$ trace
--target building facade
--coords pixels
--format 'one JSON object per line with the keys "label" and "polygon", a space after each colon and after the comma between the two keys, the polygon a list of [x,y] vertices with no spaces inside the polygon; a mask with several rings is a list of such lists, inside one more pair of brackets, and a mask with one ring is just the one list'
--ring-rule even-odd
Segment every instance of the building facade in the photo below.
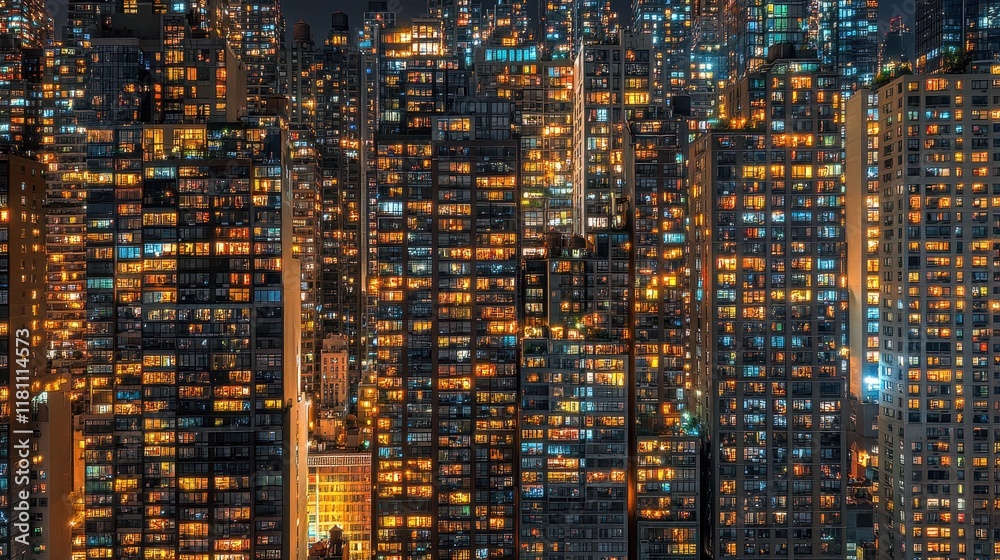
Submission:
{"label": "building facade", "polygon": [[625,131],[616,124],[628,121],[635,111],[653,106],[654,66],[653,62],[656,55],[651,35],[624,33],[605,43],[582,46],[575,61],[574,80],[574,113],[573,146],[574,173],[573,205],[574,233],[578,235],[609,230],[616,198],[625,196],[623,181],[622,152]]}
{"label": "building facade", "polygon": [[654,560],[692,558],[699,556],[709,523],[702,509],[705,486],[702,482],[704,458],[705,419],[694,416],[692,404],[696,399],[687,349],[691,295],[687,225],[690,200],[687,187],[688,120],[683,117],[649,110],[637,113],[627,124],[624,146],[625,183],[629,189],[631,242],[630,347],[628,425],[632,427],[630,456],[635,456],[634,471],[629,473],[635,506],[631,513],[630,557]]}
{"label": "building facade", "polygon": [[291,198],[284,177],[282,136],[276,117],[245,125],[126,126],[88,129],[87,274],[87,408],[82,418],[85,455],[86,552],[88,556],[179,556],[205,558],[222,549],[233,558],[303,558],[305,523],[297,507],[305,493],[305,421],[298,395],[300,307],[298,262],[291,255]]}
{"label": "building facade", "polygon": [[800,49],[805,45],[809,28],[808,21],[812,13],[809,2],[805,0],[797,0],[784,4],[774,4],[764,8],[753,0],[720,0],[721,26],[727,58],[728,82],[733,85],[749,73],[758,69],[766,63],[771,46],[786,43]]}
{"label": "building facade", "polygon": [[537,46],[507,47],[491,47],[484,48],[475,66],[478,94],[514,100],[514,130],[520,142],[522,155],[519,176],[521,188],[521,220],[520,241],[524,256],[538,255],[542,250],[547,232],[555,231],[569,233],[572,226],[572,199],[573,169],[572,165],[573,113],[573,66],[566,60],[543,60]]}
{"label": "building facade", "polygon": [[[44,356],[45,272],[44,166],[33,159],[3,154],[0,158],[0,555],[7,558],[27,556],[48,559],[51,554],[68,554],[69,539],[60,537],[69,519],[62,493],[67,492],[62,475],[71,471],[69,461],[59,465],[54,459],[64,459],[65,442],[51,441],[52,422],[68,422],[68,406],[57,389],[51,396],[53,414],[49,416],[49,386]],[[52,474],[52,484],[41,482],[48,472]]]}
{"label": "building facade", "polygon": [[748,558],[754,555],[793,555],[797,558],[830,558],[843,556],[845,452],[844,415],[847,386],[847,297],[842,288],[846,269],[843,169],[837,74],[820,70],[818,59],[779,59],[742,79],[728,94],[728,106],[741,109],[731,129],[715,131],[694,141],[689,162],[692,203],[692,271],[691,352],[698,415],[711,421],[711,488],[714,529],[712,551],[719,558]]}
{"label": "building facade", "polygon": [[[514,464],[517,421],[517,390],[518,146],[511,136],[511,103],[499,100],[456,101],[455,114],[405,113],[406,133],[378,137],[378,255],[377,358],[379,398],[374,451],[373,550],[377,559],[417,559],[515,555]],[[411,69],[400,85],[434,83],[432,69]]]}
{"label": "building facade", "polygon": [[629,346],[627,338],[615,335],[607,326],[626,303],[614,296],[625,296],[623,288],[612,284],[613,268],[627,262],[628,232],[597,234],[593,239],[565,238],[551,233],[546,257],[526,260],[524,274],[525,335],[522,343],[520,443],[520,558],[543,559],[559,553],[566,558],[581,559],[595,555],[618,560],[628,558],[628,458],[627,389]]}
{"label": "building facade", "polygon": [[964,71],[970,62],[994,59],[1000,51],[1000,4],[994,0],[919,0],[916,5],[915,33],[916,43],[916,70],[921,73],[948,70]]}
{"label": "building facade", "polygon": [[[367,173],[373,148],[370,122],[364,117],[368,111],[366,83],[362,78],[362,56],[350,35],[347,14],[335,13],[331,18],[332,27],[322,49],[316,56],[314,91],[316,106],[316,119],[313,126],[320,163],[321,182],[319,223],[320,239],[317,268],[317,330],[322,335],[334,333],[347,336],[352,396],[356,393],[369,340],[363,337],[364,297],[368,271],[366,265],[368,233],[362,228],[368,225]],[[350,407],[354,411],[358,404],[352,400]]]}
{"label": "building facade", "polygon": [[878,550],[881,559],[900,558],[919,553],[929,557],[961,550],[976,557],[993,555],[999,526],[992,509],[996,468],[992,422],[998,348],[993,330],[999,320],[995,303],[997,259],[996,252],[997,200],[1000,152],[995,144],[1000,104],[995,103],[1000,84],[987,66],[983,73],[900,77],[878,90],[878,122],[883,146],[879,159],[881,222],[878,257],[880,261],[880,343],[878,373],[880,384]]}
{"label": "building facade", "polygon": [[874,510],[878,503],[879,478],[877,472],[879,459],[877,431],[879,407],[879,385],[878,374],[879,352],[880,260],[878,256],[881,225],[879,167],[880,143],[877,90],[861,90],[846,102],[845,145],[846,205],[848,209],[846,228],[849,256],[847,282],[849,293],[850,373],[847,430],[850,475],[848,485],[848,558],[857,558],[856,549],[867,543],[874,543]]}
{"label": "building facade", "polygon": [[318,450],[310,450],[308,461],[309,492],[307,501],[309,542],[314,543],[327,537],[333,527],[340,527],[348,546],[347,560],[367,560],[371,558],[371,481],[371,453]]}

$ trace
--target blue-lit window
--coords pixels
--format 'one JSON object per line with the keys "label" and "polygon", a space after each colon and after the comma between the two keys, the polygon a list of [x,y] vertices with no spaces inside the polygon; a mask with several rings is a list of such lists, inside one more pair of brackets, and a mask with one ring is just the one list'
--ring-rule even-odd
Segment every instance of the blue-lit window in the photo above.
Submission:
{"label": "blue-lit window", "polygon": [[278,303],[282,301],[282,290],[278,289],[257,289],[255,291],[254,302],[263,302]]}
{"label": "blue-lit window", "polygon": [[139,247],[131,246],[120,246],[117,248],[118,258],[123,259],[136,259],[141,258],[141,251]]}
{"label": "blue-lit window", "polygon": [[819,290],[817,293],[818,301],[821,303],[827,303],[836,302],[838,298],[836,290]]}
{"label": "blue-lit window", "polygon": [[817,260],[817,266],[818,270],[824,271],[837,270],[837,259],[825,258],[821,258]]}

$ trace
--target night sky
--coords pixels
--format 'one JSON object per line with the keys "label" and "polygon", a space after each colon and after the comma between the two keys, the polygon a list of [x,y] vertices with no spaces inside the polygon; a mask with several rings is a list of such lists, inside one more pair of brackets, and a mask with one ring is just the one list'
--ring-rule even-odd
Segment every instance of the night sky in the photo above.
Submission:
{"label": "night sky", "polygon": [[[361,25],[363,12],[367,9],[368,0],[281,0],[289,34],[296,21],[303,20],[311,25],[317,44],[321,44],[328,32],[330,24],[330,14],[339,10],[348,14],[352,29],[357,29]],[[916,0],[885,0],[880,4],[880,28],[885,29],[892,17],[902,15],[905,22],[912,27],[915,10]],[[388,0],[391,10],[396,4],[397,17],[401,20],[426,12],[427,0]],[[622,24],[627,23],[631,16],[631,0],[612,0],[612,4],[619,12]]]}

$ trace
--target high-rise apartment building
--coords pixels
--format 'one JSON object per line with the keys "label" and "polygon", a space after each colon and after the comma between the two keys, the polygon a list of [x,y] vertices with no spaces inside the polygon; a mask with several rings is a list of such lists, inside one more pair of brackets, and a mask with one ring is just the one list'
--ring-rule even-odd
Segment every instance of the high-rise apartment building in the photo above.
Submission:
{"label": "high-rise apartment building", "polygon": [[997,243],[1000,172],[996,162],[1000,155],[995,139],[1000,131],[1000,83],[995,66],[980,73],[899,77],[878,90],[878,120],[882,149],[879,155],[881,222],[878,257],[880,266],[880,342],[878,372],[880,382],[878,552],[882,560],[963,552],[973,557],[994,555],[1000,525],[993,510],[997,476],[995,432],[998,346],[995,329],[1000,320],[997,310]]}
{"label": "high-rise apartment building", "polygon": [[[653,63],[654,81],[652,85],[653,89],[653,99],[659,102],[663,102],[665,56],[667,49],[665,42],[669,15],[667,14],[668,4],[667,0],[632,0],[632,21],[631,32],[650,35],[655,52]],[[689,52],[684,52],[685,58],[689,57]],[[683,69],[686,73],[688,69],[686,63]]]}
{"label": "high-rise apartment building", "polygon": [[33,154],[37,151],[41,142],[42,87],[44,70],[43,48],[52,40],[52,20],[42,0],[11,0],[0,6],[0,150],[24,154]]}
{"label": "high-rise apartment building", "polygon": [[576,26],[575,15],[575,0],[545,0],[539,2],[539,11],[537,15],[539,19],[542,44],[543,57],[551,59],[572,59],[574,51],[574,39]]}
{"label": "high-rise apartment building", "polygon": [[654,79],[653,62],[656,55],[651,36],[647,34],[622,33],[612,42],[582,46],[575,61],[574,80],[574,102],[573,157],[575,173],[573,184],[574,232],[581,235],[593,231],[605,230],[611,226],[612,209],[616,197],[624,196],[622,157],[623,129],[617,124],[627,121],[635,111],[652,105]]}
{"label": "high-rise apartment building", "polygon": [[841,75],[841,86],[847,96],[859,87],[870,85],[874,77],[877,54],[877,0],[794,0],[789,3],[762,5],[751,0],[724,0],[720,5],[727,57],[728,82],[732,84],[768,62],[772,47],[782,44],[796,52],[811,50],[828,68],[836,68]]}
{"label": "high-rise apartment building", "polygon": [[[84,246],[87,167],[84,124],[88,123],[91,114],[86,108],[86,88],[88,72],[88,60],[84,54],[97,30],[96,16],[88,3],[69,3],[61,44],[47,46],[44,50],[45,63],[43,111],[41,122],[44,132],[38,159],[46,165],[47,195],[46,229],[47,263],[46,303],[47,357],[51,373],[70,383],[75,415],[85,393],[86,311],[86,256]],[[74,539],[83,539],[83,522],[69,527]],[[79,439],[72,439],[74,450],[79,444]],[[74,427],[73,434],[81,433]]]}
{"label": "high-rise apartment building", "polygon": [[735,111],[731,127],[702,136],[692,145],[690,162],[693,284],[690,346],[698,415],[710,423],[711,489],[714,530],[711,547],[717,558],[792,555],[797,558],[843,557],[845,452],[844,417],[847,374],[847,298],[843,288],[846,262],[843,172],[838,78],[835,72],[821,71],[818,59],[778,59],[743,77],[728,94],[727,106]]}
{"label": "high-rise apartment building", "polygon": [[823,29],[818,44],[820,51],[841,74],[841,87],[848,97],[854,92],[871,87],[877,72],[878,48],[878,0],[837,0],[828,7],[824,7],[818,23]]}
{"label": "high-rise apartment building", "polygon": [[514,129],[521,145],[520,177],[521,193],[520,242],[522,253],[527,256],[539,254],[543,248],[546,233],[553,230],[569,234],[572,224],[572,148],[573,128],[572,79],[573,65],[567,60],[542,60],[537,46],[503,47],[489,46],[481,51],[475,67],[478,94],[514,100]]}
{"label": "high-rise apartment building", "polygon": [[[378,136],[377,275],[377,358],[379,397],[374,453],[373,550],[376,558],[387,560],[480,557],[512,557],[515,553],[515,497],[514,464],[517,434],[518,317],[518,144],[511,136],[511,103],[502,99],[455,100],[452,113],[433,113],[414,103],[403,115],[401,132]],[[400,81],[399,88],[438,87],[448,75],[433,68],[409,68]],[[421,96],[414,90],[413,97],[431,105],[446,102],[439,95]]]}
{"label": "high-rise apartment building", "polygon": [[585,45],[601,43],[608,41],[616,41],[621,30],[617,11],[613,9],[610,0],[577,0],[570,2],[575,10],[573,26],[573,48],[575,53],[581,46]]}
{"label": "high-rise apartment building", "polygon": [[728,82],[732,85],[767,62],[771,46],[784,43],[791,44],[797,50],[805,46],[809,29],[809,19],[812,14],[809,4],[806,0],[794,0],[788,3],[759,6],[755,0],[720,0],[721,27],[723,34],[727,60]]}
{"label": "high-rise apartment building", "polygon": [[322,208],[321,191],[321,167],[314,135],[309,126],[299,125],[288,130],[287,170],[292,194],[292,220],[291,224],[292,246],[291,257],[297,260],[300,269],[301,315],[301,349],[299,362],[304,391],[314,390],[313,384],[318,373],[318,363],[322,335],[319,322],[321,279],[321,226],[320,217]]}
{"label": "high-rise apartment building", "polygon": [[429,16],[443,23],[443,32],[444,42],[450,55],[457,59],[464,68],[471,68],[475,59],[475,49],[482,45],[485,37],[488,33],[488,23],[485,3],[481,0],[427,0],[427,11]]}
{"label": "high-rise apartment building", "polygon": [[851,343],[851,371],[850,394],[860,400],[867,400],[878,395],[878,367],[880,356],[879,331],[880,315],[879,308],[881,304],[879,244],[881,226],[880,181],[879,163],[880,144],[877,90],[860,91],[857,101],[853,97],[847,102],[845,179],[847,207],[856,211],[848,216],[846,224],[847,241],[852,250],[848,270],[848,284],[850,289]]}
{"label": "high-rise apartment building", "polygon": [[285,69],[288,79],[287,107],[291,148],[289,162],[293,196],[293,256],[299,260],[301,273],[302,315],[302,344],[300,361],[303,392],[310,393],[315,391],[315,379],[317,375],[320,347],[323,336],[320,315],[322,311],[322,220],[322,158],[316,132],[317,126],[317,83],[322,75],[310,26],[302,20],[294,25],[293,43],[287,54]]}
{"label": "high-rise apartment building", "polygon": [[654,71],[653,99],[657,103],[663,103],[666,98],[686,90],[690,79],[694,12],[693,7],[696,2],[689,0],[632,0],[632,32],[651,35],[654,49],[653,65]]}
{"label": "high-rise apartment building", "polygon": [[29,557],[43,560],[68,555],[69,541],[64,529],[69,521],[69,510],[63,496],[72,489],[66,484],[71,468],[66,441],[53,436],[70,432],[69,406],[62,393],[64,386],[48,377],[45,359],[45,276],[44,165],[35,160],[13,155],[0,155],[0,556],[7,558]]}
{"label": "high-rise apartment building", "polygon": [[537,37],[537,22],[529,12],[527,0],[510,0],[498,3],[487,11],[486,19],[489,23],[482,43],[498,46],[514,46],[534,43],[537,48],[540,43]]}
{"label": "high-rise apartment building", "polygon": [[367,10],[363,13],[363,26],[358,39],[358,44],[360,51],[369,55],[379,51],[379,37],[382,30],[396,28],[396,13],[388,10],[388,2],[375,0],[368,2]]}
{"label": "high-rise apartment building", "polygon": [[717,115],[719,96],[727,79],[725,68],[728,58],[724,53],[724,41],[721,8],[725,4],[719,0],[698,0],[695,6],[691,40],[689,93],[691,97],[691,107],[694,126],[694,130],[703,131],[707,130]]}
{"label": "high-rise apartment building", "polygon": [[13,37],[9,35],[0,35],[0,105],[0,150],[28,155],[37,152],[40,142],[41,93],[43,69],[43,51],[39,48],[26,48],[10,43]]}
{"label": "high-rise apartment building", "polygon": [[629,558],[628,393],[629,342],[622,329],[609,328],[616,319],[624,323],[627,306],[628,231],[598,233],[590,239],[564,237],[557,233],[550,234],[545,256],[526,259],[524,267],[524,311],[525,327],[521,379],[519,519],[520,559],[544,559],[558,553],[573,559],[598,555],[615,560]]}
{"label": "high-rise apartment building", "polygon": [[380,198],[377,144],[381,137],[428,130],[429,119],[433,114],[448,111],[455,98],[470,94],[471,71],[459,69],[459,62],[453,57],[446,56],[442,21],[431,18],[414,18],[409,27],[385,27],[393,19],[380,17],[371,28],[378,40],[371,53],[363,52],[361,66],[364,79],[361,146],[365,149],[363,157],[366,188],[362,215],[367,219],[363,232],[366,237],[363,242],[366,284],[366,316],[361,336],[368,352],[362,364],[362,381],[372,381],[376,371],[376,344],[378,321],[370,319],[378,314],[379,285],[375,279],[379,276],[379,226],[377,206]]}
{"label": "high-rise apartment building", "polygon": [[[315,89],[316,117],[314,128],[321,167],[321,181],[319,225],[321,236],[319,253],[318,286],[318,329],[322,334],[335,333],[347,336],[353,400],[360,379],[365,343],[362,336],[362,317],[367,269],[364,262],[368,232],[362,229],[366,225],[367,189],[366,174],[372,145],[366,144],[371,137],[365,102],[367,97],[366,82],[362,77],[362,58],[350,33],[347,15],[339,11],[331,17],[331,31],[317,56]],[[355,411],[357,403],[351,401],[350,408]]]}
{"label": "high-rise apartment building", "polygon": [[964,71],[969,62],[992,60],[1000,53],[1000,3],[995,0],[919,0],[916,5],[915,35],[916,39],[916,70],[922,74],[942,70],[953,70]]}
{"label": "high-rise apartment building", "polygon": [[93,6],[72,6],[65,46],[45,49],[52,66],[52,137],[46,139],[51,198],[58,201],[49,229],[57,251],[51,255],[49,298],[61,305],[50,318],[51,330],[60,335],[51,348],[54,372],[75,374],[74,389],[80,396],[84,477],[78,556],[152,556],[202,558],[222,549],[235,558],[304,556],[305,526],[295,504],[305,495],[304,420],[297,411],[300,311],[298,266],[292,250],[291,190],[284,178],[295,152],[276,117],[239,124],[246,98],[242,65],[220,37],[209,12],[202,4],[173,8],[154,17],[148,5],[139,4],[99,18]]}
{"label": "high-rise apartment building", "polygon": [[572,59],[582,45],[617,41],[617,36],[621,31],[618,14],[612,7],[610,0],[539,0],[534,3],[538,11],[533,15],[538,18],[539,38],[544,59]]}
{"label": "high-rise apartment building", "polygon": [[293,27],[293,38],[292,43],[287,51],[287,57],[285,63],[288,80],[287,95],[289,106],[289,122],[291,126],[301,125],[310,128],[314,126],[317,112],[316,89],[316,77],[319,66],[317,59],[317,51],[311,27],[304,21],[298,21]]}
{"label": "high-rise apartment building", "polygon": [[849,471],[847,503],[848,527],[846,538],[848,560],[858,557],[856,550],[868,543],[874,543],[874,510],[877,505],[879,481],[877,471],[879,460],[877,430],[879,408],[878,397],[879,386],[878,365],[880,358],[879,330],[881,302],[879,244],[881,229],[879,166],[880,143],[877,90],[859,90],[847,101],[845,131],[845,176],[847,217],[846,230],[848,248],[847,283],[849,291],[850,374],[847,425],[848,465]]}
{"label": "high-rise apartment building", "polygon": [[699,555],[707,521],[700,508],[703,499],[701,477],[703,423],[708,419],[692,416],[693,386],[687,349],[689,333],[690,281],[687,227],[689,196],[685,179],[688,126],[687,119],[651,110],[639,112],[627,123],[623,160],[630,204],[631,253],[630,306],[629,394],[627,426],[635,430],[630,436],[630,485],[635,494],[630,523],[630,558],[660,559],[673,558],[693,558]]}
{"label": "high-rise apartment building", "polygon": [[286,27],[279,0],[219,0],[227,8],[215,10],[226,15],[223,21],[216,24],[220,33],[247,68],[247,110],[252,113],[263,113],[265,104],[270,97],[284,95],[287,78],[285,64],[285,39]]}
{"label": "high-rise apartment building", "polygon": [[87,274],[88,407],[83,416],[86,472],[86,555],[205,558],[222,549],[235,558],[300,558],[304,553],[305,521],[296,507],[305,493],[305,420],[299,400],[298,366],[300,315],[298,262],[291,255],[291,205],[284,165],[285,136],[276,117],[265,117],[245,125],[138,125],[88,129]]}
{"label": "high-rise apartment building", "polygon": [[[542,74],[541,139],[541,170],[536,166],[533,171],[544,171],[545,202],[542,202],[544,223],[540,226],[546,231],[554,230],[569,233],[573,226],[572,204],[573,182],[575,178],[573,140],[575,132],[574,114],[575,66],[568,61],[560,59],[541,63],[539,70]],[[522,139],[522,188],[529,188],[529,166],[526,160],[538,152],[530,150]],[[528,209],[523,209],[522,220],[526,230],[538,223],[528,223]],[[526,231],[522,240],[522,249],[526,250],[533,236]]]}
{"label": "high-rise apartment building", "polygon": [[11,47],[28,48],[40,48],[53,38],[53,21],[44,1],[40,0],[11,0],[0,7],[0,35]]}

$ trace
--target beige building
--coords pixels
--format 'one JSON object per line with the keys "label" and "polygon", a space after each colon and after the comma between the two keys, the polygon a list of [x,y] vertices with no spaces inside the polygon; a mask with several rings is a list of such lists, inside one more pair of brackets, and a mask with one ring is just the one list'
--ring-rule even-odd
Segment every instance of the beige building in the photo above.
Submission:
{"label": "beige building", "polygon": [[878,171],[881,184],[879,378],[879,505],[877,513],[879,556],[882,560],[996,555],[1000,521],[996,513],[998,454],[996,429],[1000,404],[1000,347],[996,334],[1000,319],[1000,137],[1000,64],[979,73],[902,76],[878,90],[881,148]]}
{"label": "beige building", "polygon": [[320,363],[319,404],[320,408],[338,412],[343,416],[346,412],[348,405],[348,390],[349,386],[348,369],[348,344],[347,337],[340,335],[329,335],[323,341]]}

